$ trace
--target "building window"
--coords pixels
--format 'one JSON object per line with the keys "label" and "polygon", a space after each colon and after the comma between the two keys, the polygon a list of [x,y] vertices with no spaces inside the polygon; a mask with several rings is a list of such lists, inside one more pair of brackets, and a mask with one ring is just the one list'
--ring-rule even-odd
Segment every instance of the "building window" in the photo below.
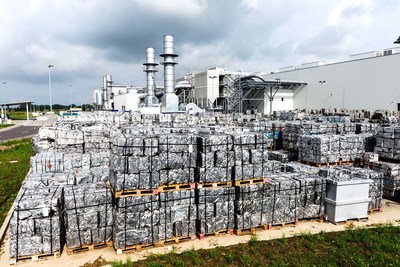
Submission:
{"label": "building window", "polygon": [[281,101],[284,101],[284,97],[283,98],[282,96]]}
{"label": "building window", "polygon": [[125,106],[122,106],[122,111],[125,111]]}

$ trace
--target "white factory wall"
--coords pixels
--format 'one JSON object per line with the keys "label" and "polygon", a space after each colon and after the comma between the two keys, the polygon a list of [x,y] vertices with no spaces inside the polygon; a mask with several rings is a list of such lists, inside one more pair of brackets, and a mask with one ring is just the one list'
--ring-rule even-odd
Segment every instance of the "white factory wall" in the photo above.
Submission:
{"label": "white factory wall", "polygon": [[[265,75],[264,78],[271,79],[279,78],[289,80],[306,81],[307,85],[294,90],[293,101],[293,109],[312,109],[327,108],[331,107],[335,108],[358,109],[386,109],[397,110],[397,103],[400,103],[400,54],[389,55],[330,64],[314,67],[281,72]],[[322,84],[318,81],[326,81]]]}
{"label": "white factory wall", "polygon": [[128,93],[114,96],[114,108],[115,110],[124,111],[138,111],[140,102],[139,95],[135,92],[137,91],[131,92],[128,91]]}
{"label": "white factory wall", "polygon": [[[276,111],[291,110],[293,109],[293,90],[281,89],[276,93],[276,94],[272,103],[272,111]],[[270,102],[268,97],[266,97],[265,102],[266,104],[264,108],[264,114],[269,114],[270,110]]]}

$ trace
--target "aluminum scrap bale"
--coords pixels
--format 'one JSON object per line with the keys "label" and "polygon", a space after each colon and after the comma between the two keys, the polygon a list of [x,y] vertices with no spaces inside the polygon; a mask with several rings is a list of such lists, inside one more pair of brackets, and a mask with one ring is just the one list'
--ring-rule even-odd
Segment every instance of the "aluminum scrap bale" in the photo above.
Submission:
{"label": "aluminum scrap bale", "polygon": [[318,218],[325,213],[326,182],[325,179],[314,174],[315,175],[297,175],[293,178],[299,182],[300,189],[299,190],[299,206],[298,219],[309,219]]}
{"label": "aluminum scrap bale", "polygon": [[65,187],[64,201],[65,205],[64,215],[66,238],[66,244],[68,248],[78,248],[87,245],[92,245],[106,243],[112,238],[113,213],[112,210],[112,195],[110,190],[107,186],[91,185],[86,185],[82,186],[77,186]]}
{"label": "aluminum scrap bale", "polygon": [[197,233],[206,235],[219,232],[220,231],[229,230],[234,228],[234,215],[235,187],[218,187],[216,188],[201,188],[197,190],[198,197],[196,198],[197,204]]}
{"label": "aluminum scrap bale", "polygon": [[43,152],[37,154],[30,159],[30,166],[32,170],[33,173],[59,172],[63,172],[65,170],[64,163],[64,153],[54,152]]}
{"label": "aluminum scrap bale", "polygon": [[314,136],[303,135],[299,137],[299,141],[298,145],[299,149],[299,160],[303,161],[318,164],[333,163],[339,161],[340,155],[339,138],[335,136],[322,135]]}
{"label": "aluminum scrap bale", "polygon": [[[232,173],[231,169],[230,167],[226,168],[222,167],[212,167],[210,168],[197,168],[196,170],[195,181],[201,183],[226,182],[231,181]],[[252,174],[252,169],[251,172]]]}
{"label": "aluminum scrap bale", "polygon": [[89,154],[75,153],[64,153],[64,166],[65,170],[78,169],[89,169],[91,166],[91,155]]}
{"label": "aluminum scrap bale", "polygon": [[394,198],[399,198],[400,196],[400,164],[378,161],[376,162],[372,162],[372,170],[376,171],[383,174],[383,194],[385,197]]}
{"label": "aluminum scrap bale", "polygon": [[320,170],[318,167],[311,166],[307,165],[297,162],[288,162],[283,165],[283,168],[285,172],[299,173],[304,174],[318,174]]}
{"label": "aluminum scrap bale", "polygon": [[159,233],[162,228],[160,224],[159,199],[158,195],[151,195],[147,196],[142,196],[118,198],[114,200],[113,207],[114,222],[113,227],[113,245],[115,249],[125,249],[138,244],[154,244],[160,240]]}
{"label": "aluminum scrap bale", "polygon": [[196,151],[197,145],[197,137],[192,135],[182,134],[176,134],[172,135],[166,135],[168,136],[163,135],[159,136],[159,142],[158,147],[159,145],[160,152],[167,152],[171,153],[182,152],[192,152]]}
{"label": "aluminum scrap bale", "polygon": [[162,185],[183,184],[187,184],[194,183],[195,181],[195,169],[193,168],[176,168],[178,169],[160,170],[159,173],[159,184]]}
{"label": "aluminum scrap bale", "polygon": [[196,235],[196,214],[195,193],[195,189],[189,189],[187,190],[177,190],[159,193],[160,210],[160,221],[156,223],[161,226],[159,230],[159,236],[160,240],[167,240],[176,237],[190,237]]}
{"label": "aluminum scrap bale", "polygon": [[235,216],[235,229],[245,230],[248,229],[261,226],[269,225],[273,223],[274,207],[275,202],[276,184],[273,182],[260,184],[246,185],[236,187]]}
{"label": "aluminum scrap bale", "polygon": [[210,134],[200,134],[197,138],[197,145],[198,151],[205,153],[207,153],[217,151],[228,151],[232,150],[233,141],[232,139],[232,135],[222,133],[216,134],[217,133],[214,133]]}
{"label": "aluminum scrap bale", "polygon": [[63,191],[62,187],[38,187],[27,189],[21,188],[13,204],[13,213],[10,222],[10,258],[14,258],[18,260],[18,257],[48,254],[48,255],[61,252],[64,242],[64,229],[62,212],[63,204]]}

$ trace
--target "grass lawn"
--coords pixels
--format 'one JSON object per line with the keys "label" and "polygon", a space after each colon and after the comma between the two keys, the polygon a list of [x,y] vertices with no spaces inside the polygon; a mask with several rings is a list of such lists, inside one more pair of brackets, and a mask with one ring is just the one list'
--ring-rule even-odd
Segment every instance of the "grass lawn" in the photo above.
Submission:
{"label": "grass lawn", "polygon": [[0,124],[0,130],[1,128],[5,128],[15,125],[13,124]]}
{"label": "grass lawn", "polygon": [[289,238],[284,238],[267,241],[258,241],[256,236],[249,236],[249,243],[230,246],[197,250],[188,250],[178,255],[174,250],[167,254],[153,255],[144,260],[132,263],[128,255],[126,262],[118,261],[110,262],[111,266],[144,266],[148,267],[171,266],[283,266],[400,266],[400,228],[389,225],[382,225],[376,228],[349,229],[343,232],[321,233],[313,235],[305,233]]}
{"label": "grass lawn", "polygon": [[0,143],[0,225],[2,224],[20,188],[21,184],[29,170],[30,162],[30,158],[33,154],[33,150],[31,140],[30,138],[26,139]]}
{"label": "grass lawn", "polygon": [[15,111],[11,110],[9,113],[9,114],[13,120],[26,120],[27,116],[26,117],[26,112],[24,111]]}

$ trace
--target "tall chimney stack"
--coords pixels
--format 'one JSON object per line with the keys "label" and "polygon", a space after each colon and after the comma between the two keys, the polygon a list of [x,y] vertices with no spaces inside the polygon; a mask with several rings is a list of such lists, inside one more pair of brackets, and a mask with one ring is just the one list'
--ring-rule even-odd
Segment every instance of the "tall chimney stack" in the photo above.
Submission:
{"label": "tall chimney stack", "polygon": [[178,97],[175,93],[175,65],[178,63],[174,62],[174,57],[178,57],[178,55],[174,53],[174,35],[164,35],[163,38],[164,48],[164,52],[160,56],[164,58],[164,62],[160,63],[164,66],[164,94],[161,99],[163,111],[171,112],[178,111]]}
{"label": "tall chimney stack", "polygon": [[150,48],[146,48],[146,63],[142,63],[145,67],[144,72],[146,72],[147,84],[147,95],[144,101],[145,101],[145,106],[147,107],[151,107],[158,103],[158,100],[156,96],[155,98],[155,74],[157,71],[156,66],[158,65],[155,61],[155,50],[156,49],[148,47]]}
{"label": "tall chimney stack", "polygon": [[107,110],[111,109],[111,103],[110,98],[112,87],[112,76],[110,75],[104,75],[103,78],[103,110]]}

